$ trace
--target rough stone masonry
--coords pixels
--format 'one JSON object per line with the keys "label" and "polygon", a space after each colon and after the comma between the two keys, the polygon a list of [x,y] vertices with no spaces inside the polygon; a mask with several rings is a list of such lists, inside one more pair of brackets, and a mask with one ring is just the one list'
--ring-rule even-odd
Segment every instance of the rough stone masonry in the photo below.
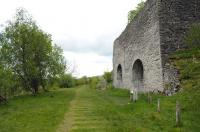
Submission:
{"label": "rough stone masonry", "polygon": [[200,0],[147,0],[144,9],[136,16],[132,22],[128,24],[126,28],[119,37],[115,40],[114,44],[113,59],[113,82],[114,86],[119,88],[136,89],[139,91],[151,91],[156,90],[163,91],[167,89],[170,89],[169,95],[170,94],[176,91],[179,86],[178,71],[174,68],[169,59],[169,55],[174,52],[178,49],[182,49],[186,47],[184,40],[185,35],[188,29],[193,23],[200,22]]}

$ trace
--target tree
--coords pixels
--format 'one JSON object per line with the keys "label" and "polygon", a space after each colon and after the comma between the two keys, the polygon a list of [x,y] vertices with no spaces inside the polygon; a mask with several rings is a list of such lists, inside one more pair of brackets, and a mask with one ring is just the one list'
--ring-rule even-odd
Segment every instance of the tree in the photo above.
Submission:
{"label": "tree", "polygon": [[63,50],[58,46],[55,44],[56,45],[52,46],[52,51],[51,51],[48,63],[49,68],[48,77],[49,78],[59,77],[59,76],[64,74],[66,70],[67,65],[66,62],[66,61],[63,55],[61,54],[63,54]]}
{"label": "tree", "polygon": [[9,68],[7,69],[12,69],[12,72],[17,75],[20,80],[22,87],[26,90],[30,90],[34,96],[38,91],[39,86],[42,86],[44,90],[46,90],[45,85],[46,87],[46,81],[50,78],[61,75],[65,72],[65,62],[64,58],[62,54],[62,49],[56,45],[52,44],[51,36],[40,29],[32,19],[32,17],[23,9],[18,9],[14,20],[9,22],[7,26],[3,32],[1,36],[1,57],[3,64],[3,66]]}
{"label": "tree", "polygon": [[128,23],[130,23],[140,11],[144,8],[145,2],[142,0],[137,6],[135,10],[132,10],[128,12]]}

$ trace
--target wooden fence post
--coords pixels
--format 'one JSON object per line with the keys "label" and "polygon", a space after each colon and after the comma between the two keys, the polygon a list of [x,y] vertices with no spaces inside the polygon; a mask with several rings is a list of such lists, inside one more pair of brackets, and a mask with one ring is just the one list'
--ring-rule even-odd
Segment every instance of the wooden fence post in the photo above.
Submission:
{"label": "wooden fence post", "polygon": [[160,112],[160,99],[158,99],[157,104],[157,112],[161,113]]}
{"label": "wooden fence post", "polygon": [[133,100],[133,90],[130,90],[130,102],[134,101]]}
{"label": "wooden fence post", "polygon": [[181,124],[181,115],[180,104],[177,100],[176,105],[176,125],[178,128]]}
{"label": "wooden fence post", "polygon": [[151,97],[150,92],[148,92],[148,103],[151,104],[152,102],[152,95]]}
{"label": "wooden fence post", "polygon": [[138,99],[138,94],[137,89],[134,89],[133,94],[133,100],[135,103]]}
{"label": "wooden fence post", "polygon": [[136,88],[135,91],[135,103],[138,99],[138,92]]}

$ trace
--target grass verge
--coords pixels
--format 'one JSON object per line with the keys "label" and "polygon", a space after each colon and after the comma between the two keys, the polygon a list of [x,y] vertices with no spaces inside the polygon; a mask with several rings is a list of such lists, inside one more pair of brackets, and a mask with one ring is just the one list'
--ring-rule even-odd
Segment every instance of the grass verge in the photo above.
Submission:
{"label": "grass verge", "polygon": [[74,98],[75,94],[75,89],[63,89],[63,90],[47,92],[48,93],[42,93],[38,95],[35,97],[29,95],[25,96],[21,96],[11,99],[7,105],[0,105],[0,131],[3,132],[51,132],[55,131],[59,123],[63,120],[65,112],[69,109],[69,102]]}

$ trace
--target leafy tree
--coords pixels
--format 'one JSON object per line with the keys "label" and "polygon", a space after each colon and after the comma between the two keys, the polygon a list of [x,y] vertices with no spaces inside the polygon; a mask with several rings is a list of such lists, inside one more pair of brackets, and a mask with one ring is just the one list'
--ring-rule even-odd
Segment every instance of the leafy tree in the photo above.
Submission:
{"label": "leafy tree", "polygon": [[111,83],[112,81],[112,72],[104,72],[104,75],[103,76],[107,83]]}
{"label": "leafy tree", "polygon": [[189,48],[200,48],[200,23],[195,23],[197,24],[193,24],[189,30],[186,37],[186,43],[188,44]]}
{"label": "leafy tree", "polygon": [[132,10],[128,12],[128,23],[130,23],[140,11],[144,8],[145,2],[143,0],[137,5],[136,9]]}
{"label": "leafy tree", "polygon": [[11,69],[14,74],[16,74],[20,81],[23,88],[32,92],[34,96],[38,91],[39,86],[42,86],[44,90],[46,90],[45,85],[46,87],[46,81],[51,77],[59,76],[65,72],[65,63],[64,58],[62,55],[62,50],[56,45],[52,45],[51,35],[48,34],[41,30],[32,19],[32,17],[23,9],[18,9],[14,20],[9,22],[7,26],[1,36],[1,59],[5,68]]}

